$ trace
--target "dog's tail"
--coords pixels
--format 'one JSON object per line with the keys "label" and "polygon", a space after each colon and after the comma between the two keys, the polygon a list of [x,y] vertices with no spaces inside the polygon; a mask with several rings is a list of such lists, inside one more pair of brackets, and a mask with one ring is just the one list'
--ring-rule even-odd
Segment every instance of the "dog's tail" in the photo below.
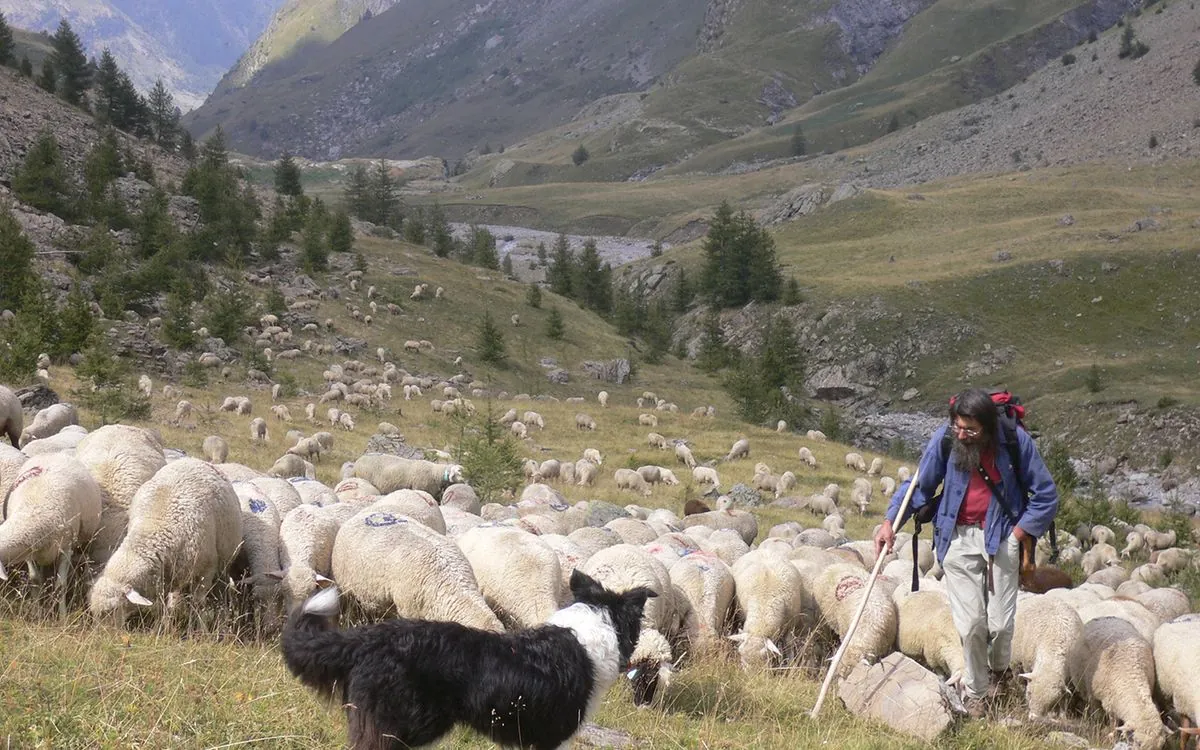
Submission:
{"label": "dog's tail", "polygon": [[283,659],[288,669],[305,684],[321,693],[334,697],[333,692],[339,684],[344,685],[346,676],[355,663],[354,642],[335,626],[339,612],[339,591],[335,585],[315,594],[291,614],[282,636]]}

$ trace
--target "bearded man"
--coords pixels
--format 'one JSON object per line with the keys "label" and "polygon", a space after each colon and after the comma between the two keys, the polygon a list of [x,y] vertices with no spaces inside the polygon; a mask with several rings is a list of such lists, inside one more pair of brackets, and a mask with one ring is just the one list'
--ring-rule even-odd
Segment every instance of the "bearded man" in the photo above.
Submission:
{"label": "bearded man", "polygon": [[965,670],[961,684],[968,713],[982,717],[994,674],[997,678],[1008,670],[1017,601],[1021,543],[1044,534],[1057,514],[1058,491],[1030,435],[1018,426],[1017,433],[1019,464],[1015,470],[1008,450],[1003,449],[1004,436],[993,400],[987,390],[972,388],[959,393],[950,403],[949,422],[934,433],[921,458],[908,513],[897,521],[899,507],[910,483],[906,481],[897,488],[875,540],[876,555],[893,547],[897,527],[912,513],[936,501],[939,484],[942,492],[934,514],[934,542],[937,558],[942,567],[952,616],[963,645]]}

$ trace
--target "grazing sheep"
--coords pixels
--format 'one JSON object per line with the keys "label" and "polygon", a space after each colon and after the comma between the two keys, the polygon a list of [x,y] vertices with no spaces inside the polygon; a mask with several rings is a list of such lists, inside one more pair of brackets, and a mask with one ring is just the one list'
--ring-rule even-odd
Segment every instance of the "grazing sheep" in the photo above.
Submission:
{"label": "grazing sheep", "polygon": [[478,586],[470,564],[454,541],[402,515],[367,507],[342,524],[335,539],[331,560],[332,571],[339,586],[369,612],[380,612],[394,607],[398,616],[411,618],[452,621],[471,627],[498,632],[504,628],[488,606]]}
{"label": "grazing sheep", "polygon": [[694,470],[698,465],[689,447],[684,442],[676,442],[674,449],[675,456],[679,462],[684,464],[689,468]]}
{"label": "grazing sheep", "polygon": [[797,486],[797,479],[794,473],[790,471],[786,471],[779,476],[775,483],[775,494],[776,498],[781,498]]}
{"label": "grazing sheep", "polygon": [[1077,612],[1066,602],[1056,597],[1036,596],[1022,596],[1018,600],[1011,656],[1013,665],[1022,671],[1021,678],[1027,681],[1026,695],[1030,718],[1037,719],[1046,715],[1054,705],[1068,693],[1068,666],[1071,661],[1080,658],[1077,652],[1083,641],[1083,624]]}
{"label": "grazing sheep", "polygon": [[897,640],[900,651],[906,655],[921,660],[931,669],[948,676],[948,684],[958,684],[964,674],[965,666],[962,642],[952,618],[948,599],[943,592],[923,590],[907,595],[898,605],[898,619]]}
{"label": "grazing sheep", "polygon": [[844,464],[846,467],[865,473],[868,468],[864,458],[859,454],[855,452],[850,452],[845,455]]}
{"label": "grazing sheep", "polygon": [[1151,529],[1143,532],[1144,537],[1146,542],[1152,550],[1164,550],[1175,545],[1177,541],[1176,531],[1174,529],[1164,532],[1159,532]]}
{"label": "grazing sheep", "polygon": [[89,609],[96,617],[111,616],[123,623],[129,603],[145,606],[152,605],[151,597],[165,593],[168,616],[178,609],[182,595],[192,591],[201,599],[228,567],[242,541],[241,515],[237,496],[231,484],[212,466],[196,459],[184,458],[167,464],[137,491],[130,506],[128,532],[89,592]]}
{"label": "grazing sheep", "polygon": [[867,471],[867,475],[873,477],[881,475],[883,470],[883,458],[877,457],[873,459]]}
{"label": "grazing sheep", "polygon": [[745,437],[734,442],[724,461],[731,461],[736,459],[749,457],[750,451],[749,441]]}
{"label": "grazing sheep", "polygon": [[351,414],[347,412],[343,412],[339,414],[337,425],[342,429],[346,431],[353,431],[355,428],[355,423]]}
{"label": "grazing sheep", "polygon": [[[543,623],[564,604],[563,577],[558,555],[537,536],[519,528],[491,526],[478,526],[458,536],[456,541],[470,564],[484,598],[508,629],[532,627]],[[521,580],[519,586],[513,586],[513,579]]]}
{"label": "grazing sheep", "polygon": [[710,512],[689,515],[682,520],[685,529],[695,526],[706,526],[713,529],[730,529],[736,532],[747,545],[752,544],[758,533],[757,521],[754,515],[746,511],[733,508],[731,499],[727,496],[723,495],[718,498],[716,510]]}
{"label": "grazing sheep", "polygon": [[1196,678],[1200,671],[1200,651],[1195,647],[1200,641],[1200,621],[1165,622],[1154,634],[1153,651],[1157,683],[1162,694],[1169,700],[1176,713],[1189,719],[1193,728],[1200,723],[1200,685]]}
{"label": "grazing sheep", "polygon": [[92,541],[89,553],[93,561],[102,564],[110,558],[125,536],[129,509],[138,490],[167,464],[162,447],[157,438],[149,431],[125,425],[107,425],[84,437],[77,446],[75,457],[88,471],[100,486],[102,503],[100,527]]}
{"label": "grazing sheep", "polygon": [[202,451],[207,460],[211,463],[216,464],[224,463],[228,460],[229,449],[228,445],[224,439],[218,436],[212,435],[206,437],[202,444]]}
{"label": "grazing sheep", "polygon": [[675,561],[668,570],[670,579],[677,591],[689,604],[687,616],[684,623],[684,628],[691,650],[700,652],[716,650],[719,646],[722,632],[734,600],[735,584],[734,577],[728,566],[715,555],[701,551],[694,551],[686,554]]}
{"label": "grazing sheep", "polygon": [[672,470],[659,466],[660,482],[668,486],[678,486],[680,482]]}
{"label": "grazing sheep", "polygon": [[649,496],[652,491],[643,476],[636,471],[624,468],[616,469],[614,476],[615,483],[618,489],[625,490],[638,493],[644,496]]}
{"label": "grazing sheep", "polygon": [[522,416],[521,420],[529,427],[535,426],[539,429],[545,430],[545,423],[542,415],[534,411],[526,411]]}
{"label": "grazing sheep", "polygon": [[151,379],[147,375],[143,374],[139,377],[137,386],[140,393],[147,399],[152,397],[153,393],[153,384]]}
{"label": "grazing sheep", "polygon": [[740,631],[729,638],[736,643],[742,666],[748,669],[762,668],[770,663],[772,656],[781,657],[793,634],[801,624],[804,595],[804,582],[798,570],[788,560],[769,553],[754,551],[739,558],[732,566],[731,571],[735,581],[736,606],[743,623]]}
{"label": "grazing sheep", "polygon": [[598,401],[602,408],[606,408],[608,404],[609,395],[607,391],[601,390],[597,395]]}
{"label": "grazing sheep", "polygon": [[598,449],[592,448],[588,448],[583,451],[582,458],[586,460],[590,461],[598,466],[603,465],[602,457]]}
{"label": "grazing sheep", "polygon": [[823,442],[827,440],[826,434],[818,430],[808,430],[806,433],[806,439],[814,441]]}
{"label": "grazing sheep", "polygon": [[659,560],[641,547],[622,543],[596,550],[578,569],[599,581],[607,588],[618,593],[643,585],[658,595],[648,601],[642,615],[642,627],[654,630],[668,636],[673,635],[678,628],[679,616],[668,571]]}
{"label": "grazing sheep", "polygon": [[1159,750],[1165,743],[1165,731],[1152,697],[1155,680],[1155,664],[1151,645],[1130,623],[1116,617],[1101,617],[1083,624],[1083,645],[1072,657],[1067,667],[1075,687],[1093,703],[1099,703],[1108,714],[1124,724],[1124,728],[1132,730],[1135,746],[1145,750]]}
{"label": "grazing sheep", "polygon": [[798,450],[799,460],[810,468],[815,469],[817,468],[817,462],[814,455],[809,448],[803,446]]}
{"label": "grazing sheep", "polygon": [[[867,573],[862,567],[839,562],[825,569],[816,576],[813,582],[813,592],[821,615],[838,637],[844,637],[865,592]],[[843,676],[864,657],[870,655],[881,657],[890,651],[898,630],[898,617],[895,607],[885,587],[875,586],[872,591],[861,621],[850,642],[845,649],[839,671]]]}
{"label": "grazing sheep", "polygon": [[592,486],[598,473],[598,464],[586,459],[581,459],[575,462],[575,474],[577,486]]}
{"label": "grazing sheep", "polygon": [[575,424],[577,429],[581,430],[586,429],[592,431],[596,430],[596,421],[589,415],[580,413],[575,416]]}
{"label": "grazing sheep", "polygon": [[649,447],[665,450],[667,447],[667,441],[664,435],[653,432],[647,433],[647,443]]}
{"label": "grazing sheep", "polygon": [[13,391],[0,384],[0,436],[7,436],[13,448],[18,448],[22,446],[21,438],[24,421],[24,416],[19,399]]}
{"label": "grazing sheep", "polygon": [[99,529],[101,510],[101,488],[85,467],[74,458],[61,453],[31,458],[26,462],[4,498],[4,522],[0,524],[0,579],[9,580],[5,567],[27,562],[33,582],[42,584],[47,567],[55,572],[60,617],[66,615],[67,579],[73,569],[72,561],[75,553],[85,548]]}
{"label": "grazing sheep", "polygon": [[293,453],[288,453],[276,460],[268,471],[268,475],[287,479],[306,476],[306,462],[300,455]]}
{"label": "grazing sheep", "polygon": [[509,427],[510,431],[513,436],[520,440],[524,440],[528,437],[526,425],[520,421],[513,421]]}
{"label": "grazing sheep", "polygon": [[643,413],[639,414],[638,421],[639,425],[654,427],[657,427],[658,423],[658,417],[653,414]]}
{"label": "grazing sheep", "polygon": [[[67,426],[78,424],[77,411],[73,405],[65,403],[57,403],[43,409],[37,413],[33,420],[20,434],[18,447],[24,449],[32,440],[43,439],[54,436]],[[9,436],[11,441],[12,434],[10,431]]]}
{"label": "grazing sheep", "polygon": [[279,511],[266,493],[250,482],[234,482],[233,487],[238,499],[241,515],[242,537],[242,552],[246,557],[247,575],[244,581],[250,583],[255,600],[270,612],[279,592],[274,579],[270,574],[278,569],[280,560],[280,546],[279,529],[282,518]]}
{"label": "grazing sheep", "polygon": [[720,479],[718,473],[714,468],[702,466],[694,466],[692,469],[693,480],[700,484],[704,484],[711,485],[714,490],[720,487]]}
{"label": "grazing sheep", "polygon": [[417,489],[428,493],[435,498],[440,498],[444,488],[452,484],[464,482],[463,467],[457,464],[437,464],[429,461],[405,459],[400,457],[377,453],[366,453],[354,463],[354,476],[368,481],[385,494],[401,489]]}
{"label": "grazing sheep", "polygon": [[250,422],[249,428],[251,441],[265,441],[268,439],[266,422],[262,417],[257,417]]}

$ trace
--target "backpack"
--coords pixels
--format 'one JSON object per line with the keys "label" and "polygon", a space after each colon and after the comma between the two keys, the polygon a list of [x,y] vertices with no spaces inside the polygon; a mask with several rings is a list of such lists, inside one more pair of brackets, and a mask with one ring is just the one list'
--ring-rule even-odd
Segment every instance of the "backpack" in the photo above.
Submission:
{"label": "backpack", "polygon": [[[1008,452],[1013,470],[1019,484],[1022,472],[1019,441],[1016,428],[1025,429],[1024,418],[1026,411],[1018,395],[1002,389],[993,389],[988,392],[997,410],[997,420],[1001,430],[1003,447]],[[931,522],[935,516],[943,494],[939,491],[931,501],[913,514],[914,530],[912,541],[913,573],[911,591],[917,591],[919,574],[917,565],[918,537],[923,524]],[[1050,562],[1056,562],[1059,554],[1057,543],[1055,525],[1052,521],[1049,530],[1051,551]],[[942,453],[948,455],[952,447],[953,436],[948,429],[942,436]],[[982,476],[998,499],[999,493],[989,477],[981,471]],[[1015,524],[1016,520],[1008,511],[1007,507],[998,501],[999,507]],[[1022,495],[1027,496],[1029,490],[1022,485]],[[952,396],[950,404],[955,404]]]}

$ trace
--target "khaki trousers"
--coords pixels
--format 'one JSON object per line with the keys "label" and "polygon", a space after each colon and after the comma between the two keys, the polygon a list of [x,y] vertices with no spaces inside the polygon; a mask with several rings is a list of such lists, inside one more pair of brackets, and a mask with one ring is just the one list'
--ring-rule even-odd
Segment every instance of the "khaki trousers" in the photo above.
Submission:
{"label": "khaki trousers", "polygon": [[1003,671],[1009,666],[1019,584],[1019,545],[1015,536],[1010,535],[1000,546],[993,563],[993,592],[988,591],[988,555],[986,551],[984,530],[976,526],[958,525],[955,530],[942,566],[953,621],[962,641],[965,665],[963,682],[968,694],[974,697],[983,697],[989,688],[990,671]]}

